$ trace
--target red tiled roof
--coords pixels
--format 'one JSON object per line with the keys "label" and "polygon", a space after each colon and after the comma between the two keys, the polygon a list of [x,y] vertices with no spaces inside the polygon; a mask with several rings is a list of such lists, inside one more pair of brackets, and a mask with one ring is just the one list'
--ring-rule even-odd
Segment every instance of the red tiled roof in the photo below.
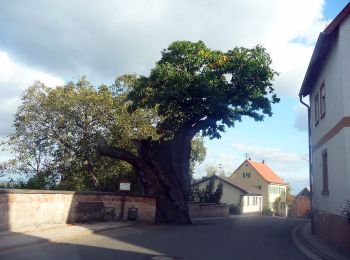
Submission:
{"label": "red tiled roof", "polygon": [[264,163],[260,163],[252,161],[253,160],[247,160],[256,171],[267,181],[271,183],[282,184],[286,184],[271,168]]}

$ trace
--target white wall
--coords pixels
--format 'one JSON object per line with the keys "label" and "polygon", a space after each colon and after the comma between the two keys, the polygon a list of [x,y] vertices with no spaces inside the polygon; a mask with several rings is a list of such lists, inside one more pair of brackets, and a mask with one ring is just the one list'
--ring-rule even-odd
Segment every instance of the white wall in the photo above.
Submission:
{"label": "white wall", "polygon": [[[318,79],[310,96],[311,110],[311,128],[312,144],[314,145],[344,117],[350,116],[350,17],[347,17],[340,26],[338,38],[335,43],[327,59],[324,67]],[[313,201],[315,209],[324,211],[338,215],[340,215],[339,209],[347,199],[350,199],[350,127],[345,127],[335,136],[316,150],[313,151],[312,158],[313,166],[312,173],[314,177],[314,191]],[[317,126],[314,123],[314,97],[319,91],[323,81],[325,83],[326,103],[326,113]],[[322,163],[322,151],[327,149],[328,163],[328,177],[329,195],[322,195],[323,186]]]}
{"label": "white wall", "polygon": [[[227,183],[223,181],[222,180],[223,186],[223,193],[220,202],[222,203],[238,205],[240,203],[241,195],[243,194],[242,191]],[[200,189],[204,189],[207,184],[208,184],[208,180],[198,184]],[[215,187],[217,187],[219,185],[220,181],[219,179],[215,179]]]}
{"label": "white wall", "polygon": [[[262,210],[263,200],[262,196],[245,195],[243,198],[242,212],[243,214],[246,213],[261,212]],[[254,206],[254,198],[256,198],[256,203]],[[249,204],[248,202],[249,199]]]}

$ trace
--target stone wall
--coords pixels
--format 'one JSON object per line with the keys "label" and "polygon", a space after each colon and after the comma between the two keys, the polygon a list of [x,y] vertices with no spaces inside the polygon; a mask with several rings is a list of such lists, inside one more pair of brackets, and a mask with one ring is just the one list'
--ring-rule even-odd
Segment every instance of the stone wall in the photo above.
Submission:
{"label": "stone wall", "polygon": [[350,221],[344,217],[322,211],[315,209],[315,230],[316,234],[323,239],[328,241],[336,246],[341,248],[350,253]]}
{"label": "stone wall", "polygon": [[203,203],[189,202],[188,204],[190,217],[193,218],[198,218],[219,217],[228,217],[229,215],[229,206],[224,204],[222,205],[217,204],[213,203]]}
{"label": "stone wall", "polygon": [[[59,224],[72,223],[76,221],[78,216],[76,210],[79,201],[102,201],[106,207],[115,207],[118,217],[121,205],[121,198],[117,193],[99,192],[82,192],[60,191],[36,190],[18,190],[0,189],[0,230],[15,230],[21,228],[26,228],[35,227],[48,224]],[[132,206],[138,208],[138,220],[142,221],[151,222],[155,222],[156,201],[156,197],[140,196],[126,196],[124,218],[127,218],[128,209]]]}

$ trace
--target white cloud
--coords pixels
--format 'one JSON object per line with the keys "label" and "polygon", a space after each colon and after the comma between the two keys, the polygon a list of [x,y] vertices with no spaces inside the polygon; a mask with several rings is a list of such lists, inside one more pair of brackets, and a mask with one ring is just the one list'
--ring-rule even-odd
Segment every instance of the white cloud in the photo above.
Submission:
{"label": "white cloud", "polygon": [[16,62],[12,59],[9,56],[6,52],[0,51],[0,122],[0,137],[6,136],[10,133],[11,129],[12,122],[17,108],[20,103],[20,96],[24,89],[25,89],[36,80],[39,80],[49,86],[53,86],[63,84],[64,81],[54,76],[44,72],[37,70]]}
{"label": "white cloud", "polygon": [[[159,56],[161,50],[174,40],[203,40],[212,48],[226,50],[236,46],[252,47],[257,44],[263,44],[272,55],[277,71],[281,72],[281,80],[277,82],[281,93],[294,94],[298,88],[312,50],[309,46],[313,44],[325,24],[322,12],[324,0],[290,0],[286,1],[274,0],[259,1],[255,0],[238,1],[224,0],[219,1],[203,0],[182,1],[176,0],[135,0],[131,1],[107,0],[102,3],[81,1],[55,1],[49,4],[42,0],[27,2],[15,1],[0,3],[0,21],[3,25],[0,30],[5,39],[0,43],[0,47],[9,50],[25,63],[46,69],[65,78],[84,75],[99,81],[110,81],[118,74],[133,72],[146,74]],[[306,45],[295,43],[296,38]]]}
{"label": "white cloud", "polygon": [[236,143],[231,146],[235,149],[242,152],[248,153],[252,160],[256,161],[260,161],[264,160],[271,168],[283,178],[287,180],[304,180],[308,178],[308,163],[305,159],[305,154],[298,154],[273,147],[250,146],[244,144]]}
{"label": "white cloud", "polygon": [[308,122],[307,109],[304,105],[300,104],[298,104],[295,108],[294,106],[295,116],[294,127],[299,130],[302,131],[308,131]]}

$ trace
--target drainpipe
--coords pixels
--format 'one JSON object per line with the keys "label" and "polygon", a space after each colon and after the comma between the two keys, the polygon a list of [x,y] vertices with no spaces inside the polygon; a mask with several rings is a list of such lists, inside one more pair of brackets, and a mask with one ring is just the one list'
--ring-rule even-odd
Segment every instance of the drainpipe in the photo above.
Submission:
{"label": "drainpipe", "polygon": [[308,136],[309,148],[308,146],[309,154],[309,176],[310,194],[310,198],[311,204],[310,202],[311,212],[310,210],[311,216],[311,230],[312,234],[315,234],[314,212],[313,203],[313,184],[312,165],[312,145],[311,140],[312,142],[311,135],[311,126],[310,122],[311,118],[311,111],[310,106],[303,102],[301,93],[299,96],[300,103],[307,107],[308,113]]}

